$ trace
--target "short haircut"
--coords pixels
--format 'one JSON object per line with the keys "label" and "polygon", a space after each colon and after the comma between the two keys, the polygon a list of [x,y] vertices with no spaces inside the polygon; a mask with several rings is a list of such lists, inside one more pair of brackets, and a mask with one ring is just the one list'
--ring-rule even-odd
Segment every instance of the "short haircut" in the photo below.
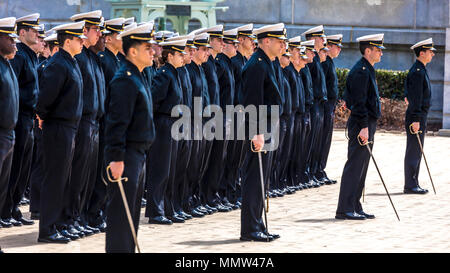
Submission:
{"label": "short haircut", "polygon": [[57,36],[57,41],[59,45],[59,46],[63,47],[64,45],[64,43],[67,39],[72,40],[73,40],[74,36],[69,34],[58,33]]}
{"label": "short haircut", "polygon": [[422,47],[416,47],[415,49],[414,47],[414,51],[417,58],[418,57],[420,56],[420,52],[424,51],[425,53],[427,49],[426,49]]}
{"label": "short haircut", "polygon": [[16,31],[17,35],[20,35],[20,30],[22,30],[22,29],[28,32],[31,28],[31,27],[20,25],[19,27],[18,25]]}
{"label": "short haircut", "polygon": [[372,49],[373,49],[374,46],[369,44],[361,44],[361,42],[359,48],[362,55],[366,54],[365,53],[365,51],[367,48]]}
{"label": "short haircut", "polygon": [[128,55],[128,52],[130,48],[135,47],[141,44],[146,43],[148,42],[146,41],[141,41],[129,38],[130,37],[123,37],[122,40],[123,41],[122,45],[123,51],[125,54],[126,55]]}
{"label": "short haircut", "polygon": [[48,46],[50,51],[53,51],[54,48],[58,46],[57,44],[53,43],[47,43]]}

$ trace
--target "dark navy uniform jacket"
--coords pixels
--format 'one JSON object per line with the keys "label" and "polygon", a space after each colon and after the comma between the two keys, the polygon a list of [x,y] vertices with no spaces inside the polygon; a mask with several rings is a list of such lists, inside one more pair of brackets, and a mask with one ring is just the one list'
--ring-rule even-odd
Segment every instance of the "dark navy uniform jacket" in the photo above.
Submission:
{"label": "dark navy uniform jacket", "polygon": [[153,141],[155,136],[155,131],[153,119],[153,115],[152,96],[149,88],[141,73],[135,65],[126,59],[110,83],[109,90],[110,97],[109,101],[108,110],[105,115],[105,159],[107,163],[114,161],[124,161],[127,146],[132,145],[136,145],[147,150]]}
{"label": "dark navy uniform jacket", "polygon": [[237,105],[242,103],[242,71],[244,66],[248,60],[238,51],[236,55],[237,56],[232,57],[231,60],[233,71],[235,82],[235,87],[234,104]]}
{"label": "dark navy uniform jacket", "polygon": [[[197,65],[195,62],[191,62],[191,63],[186,65],[187,70],[188,70],[191,83],[192,87],[192,98],[197,97],[202,98],[202,109],[199,109],[200,112],[195,114],[196,115],[201,117],[203,109],[208,105],[210,105],[210,99],[208,90],[208,86],[204,70],[203,70],[202,66]],[[192,117],[195,117],[193,112]],[[193,99],[191,103],[194,103]]]}
{"label": "dark navy uniform jacket", "polygon": [[314,99],[312,81],[310,71],[307,65],[305,67],[300,70],[300,73],[302,78],[305,94],[305,111],[308,112],[313,104],[314,103]]}
{"label": "dark navy uniform jacket", "polygon": [[220,105],[220,88],[217,75],[216,66],[216,61],[211,54],[208,58],[208,61],[202,64],[203,70],[204,70],[208,86],[209,98],[209,103],[211,104]]}
{"label": "dark navy uniform jacket", "polygon": [[285,68],[284,69],[285,72],[290,85],[292,101],[292,111],[295,113],[301,113],[301,114],[305,112],[305,95],[303,83],[302,78],[300,72],[297,71],[292,63],[290,63],[290,65]]}
{"label": "dark navy uniform jacket", "polygon": [[117,57],[121,63],[124,63],[126,59],[125,55],[124,55],[120,52],[118,52]]}
{"label": "dark navy uniform jacket", "polygon": [[47,58],[41,55],[38,57],[38,64],[40,64],[46,60],[47,60]]}
{"label": "dark navy uniform jacket", "polygon": [[181,87],[181,83],[179,78],[178,73],[174,66],[168,63],[167,63],[159,69],[153,79],[152,82],[151,90],[155,115],[160,114],[171,115],[173,107],[183,104],[183,92]]}
{"label": "dark navy uniform jacket", "polygon": [[289,109],[290,112],[291,108],[290,97],[286,98],[286,93],[288,93],[284,90],[286,86],[288,86],[284,81],[285,76],[284,75],[283,68],[282,68],[278,58],[275,58],[275,59],[272,63],[275,73],[278,84],[279,89],[280,91],[282,102],[280,105],[280,116],[284,114],[289,114],[285,112]]}
{"label": "dark navy uniform jacket", "polygon": [[15,137],[14,130],[17,122],[19,109],[19,86],[14,72],[9,62],[4,58],[0,56],[0,133],[7,136],[12,139]]}
{"label": "dark navy uniform jacket", "polygon": [[49,58],[44,60],[40,63],[38,65],[37,71],[38,75],[38,79],[39,79],[42,73],[42,72],[47,64],[49,59],[51,58],[51,57]]}
{"label": "dark navy uniform jacket", "polygon": [[351,117],[353,117],[362,128],[368,127],[368,121],[369,117],[377,119],[381,116],[380,101],[375,72],[373,67],[363,56],[353,67],[347,76],[346,85],[346,93],[345,95],[347,107],[351,110]]}
{"label": "dark navy uniform jacket", "polygon": [[105,51],[99,52],[98,55],[100,60],[100,64],[102,68],[104,74],[105,84],[107,88],[112,79],[117,71],[120,67],[120,62],[117,56],[107,48],[105,48]]}
{"label": "dark navy uniform jacket", "polygon": [[18,50],[15,56],[10,62],[13,69],[16,75],[19,86],[19,96],[20,100],[19,111],[25,113],[34,114],[38,97],[39,87],[37,70],[38,64],[38,59],[36,53],[23,43],[17,43],[17,48]]}
{"label": "dark navy uniform jacket", "polygon": [[147,66],[149,67],[145,67],[142,73],[147,81],[149,86],[153,85],[152,84],[153,77],[154,77],[157,71],[157,70],[156,66]]}
{"label": "dark navy uniform jacket", "polygon": [[321,63],[324,73],[326,81],[327,95],[328,100],[336,100],[338,96],[339,91],[338,88],[338,79],[335,66],[332,58],[328,56],[327,55],[326,61],[322,63]]}
{"label": "dark navy uniform jacket", "polygon": [[235,87],[235,82],[233,70],[231,60],[227,55],[221,53],[216,56],[216,67],[220,90],[220,105],[224,111],[226,109],[226,105],[234,105]]}
{"label": "dark navy uniform jacket", "polygon": [[109,104],[109,85],[113,78],[115,74],[119,69],[121,64],[117,56],[112,53],[108,48],[105,48],[105,51],[99,52],[98,54],[100,62],[104,76],[105,84],[105,100],[104,104],[105,108],[105,113],[107,110],[107,108]]}
{"label": "dark navy uniform jacket", "polygon": [[[276,77],[274,68],[271,61],[264,51],[258,48],[249,60],[244,67],[242,77],[242,88],[243,100],[242,102],[244,106],[255,105],[257,108],[261,105],[277,105],[282,107],[282,97]],[[249,120],[249,123],[257,124],[257,120]],[[270,110],[268,106],[268,118],[270,118]]]}
{"label": "dark navy uniform jacket", "polygon": [[98,105],[99,105],[97,113],[97,120],[103,119],[102,118],[105,112],[105,104],[106,88],[105,79],[103,71],[101,64],[100,57],[91,50],[89,50],[90,51],[89,53],[92,59],[94,60],[93,65],[95,73],[96,83],[97,81],[98,101]]}
{"label": "dark navy uniform jacket", "polygon": [[311,76],[312,80],[312,84],[314,97],[314,102],[322,102],[327,101],[327,93],[325,77],[320,61],[320,59],[317,53],[318,52],[316,52],[312,63],[308,63],[307,65],[310,71]]}
{"label": "dark navy uniform jacket", "polygon": [[177,69],[180,80],[183,93],[183,104],[187,106],[192,111],[193,102],[192,99],[192,86],[190,78],[189,72],[186,66],[181,66],[183,67],[177,68]]}
{"label": "dark navy uniform jacket", "polygon": [[409,102],[406,114],[411,117],[413,122],[418,122],[427,115],[429,109],[431,104],[431,86],[429,77],[426,68],[422,62],[417,60],[410,69],[408,73],[407,78],[405,84],[405,95]]}
{"label": "dark navy uniform jacket", "polygon": [[40,76],[39,96],[36,111],[40,118],[45,121],[48,120],[59,121],[77,127],[82,114],[82,97],[83,85],[82,76],[77,61],[66,51],[62,48],[49,59]]}
{"label": "dark navy uniform jacket", "polygon": [[99,99],[98,94],[99,94],[96,75],[94,68],[96,67],[94,63],[96,62],[91,55],[91,51],[84,46],[81,53],[75,56],[79,64],[83,79],[83,118],[89,120],[95,120],[97,117],[97,113],[99,109]]}

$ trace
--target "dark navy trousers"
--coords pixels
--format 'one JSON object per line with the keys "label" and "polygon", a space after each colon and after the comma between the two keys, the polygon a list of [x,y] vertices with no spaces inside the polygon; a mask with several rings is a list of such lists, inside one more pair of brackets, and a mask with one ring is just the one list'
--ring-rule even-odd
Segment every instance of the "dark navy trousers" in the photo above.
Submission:
{"label": "dark navy trousers", "polygon": [[[106,253],[135,253],[135,245],[119,187],[116,182],[108,182],[107,190],[108,192],[108,200],[106,210],[106,221],[107,225],[106,232],[106,243],[105,245]],[[125,155],[124,166],[124,171],[122,177],[128,177],[128,182],[122,182],[125,194],[136,233],[138,232],[142,198],[144,189],[144,180],[142,176],[144,175],[144,166],[146,158],[145,150],[137,147],[131,147],[127,146]]]}
{"label": "dark navy trousers", "polygon": [[56,233],[59,226],[64,225],[67,219],[63,213],[68,196],[70,179],[75,146],[75,138],[77,131],[76,126],[63,123],[58,121],[46,120],[43,124],[42,142],[44,163],[43,168],[44,174],[41,186],[40,220],[39,223],[39,237],[44,237],[52,235]]}
{"label": "dark navy trousers", "polygon": [[324,121],[322,139],[322,148],[321,155],[319,163],[318,172],[318,178],[320,179],[326,175],[325,170],[328,158],[332,140],[333,129],[335,114],[335,110],[336,100],[328,100],[324,105]]}
{"label": "dark navy trousers", "polygon": [[5,219],[13,217],[17,219],[23,217],[19,208],[19,204],[24,194],[29,181],[33,151],[34,141],[34,134],[33,130],[34,120],[31,114],[19,112],[19,114],[17,123],[15,129],[15,142],[10,176],[7,194],[0,218]]}
{"label": "dark navy trousers", "polygon": [[5,201],[7,193],[9,180],[10,176],[11,167],[14,148],[14,139],[9,136],[11,134],[4,132],[0,131],[0,211],[3,208]]}
{"label": "dark navy trousers", "polygon": [[[362,206],[360,200],[365,183],[368,166],[370,162],[370,155],[367,147],[360,145],[357,138],[360,132],[361,128],[351,115],[347,123],[349,140],[348,143],[348,150],[347,161],[344,168],[340,187],[339,200],[336,213],[360,212],[362,210]],[[369,118],[368,131],[369,129],[369,141],[374,141],[374,136],[376,129],[376,119]],[[373,144],[369,144],[371,149],[373,149]]]}
{"label": "dark navy trousers", "polygon": [[[405,122],[405,129],[407,133],[407,142],[405,155],[404,162],[404,169],[405,181],[404,188],[409,189],[420,186],[418,180],[421,160],[422,156],[419,143],[415,134],[411,134],[409,126],[413,123],[412,118],[408,115],[406,115]],[[427,115],[420,120],[420,131],[423,131],[419,135],[422,145],[424,145],[424,140],[427,128]]]}
{"label": "dark navy trousers", "polygon": [[177,149],[177,141],[174,140],[171,135],[171,128],[175,119],[165,115],[155,115],[155,120],[156,137],[148,153],[149,157],[147,167],[146,165],[147,186],[147,201],[145,217],[170,216],[174,215],[173,207],[171,207],[172,200],[166,200],[173,197],[173,185],[176,165]]}

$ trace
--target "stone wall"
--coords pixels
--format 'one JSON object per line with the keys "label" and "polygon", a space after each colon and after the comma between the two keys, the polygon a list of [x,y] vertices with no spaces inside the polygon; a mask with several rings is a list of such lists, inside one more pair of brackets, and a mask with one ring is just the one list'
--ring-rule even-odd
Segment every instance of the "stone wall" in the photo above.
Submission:
{"label": "stone wall", "polygon": [[[230,6],[226,12],[217,9],[217,19],[219,23],[223,23],[227,29],[248,23],[254,23],[256,27],[266,24],[284,22],[288,29],[288,36],[292,37],[300,34],[310,27],[323,24],[327,34],[343,33],[345,49],[336,61],[337,66],[349,68],[361,57],[354,39],[363,35],[384,32],[386,47],[382,61],[376,64],[376,68],[399,70],[407,70],[414,61],[414,56],[409,47],[417,41],[432,37],[438,50],[435,58],[428,68],[433,90],[430,122],[437,124],[442,124],[444,103],[444,79],[446,30],[449,26],[449,1],[445,0],[245,0],[226,0],[217,6]],[[41,13],[42,20],[49,28],[57,24],[68,21],[69,17],[76,13],[99,9],[103,10],[105,17],[109,20],[111,3],[104,0],[3,0],[0,3],[0,18],[10,16],[18,17],[35,12]],[[450,98],[448,98],[446,109],[448,124],[446,128],[450,128]],[[450,97],[450,86],[446,94]],[[450,57],[446,58],[450,64]],[[448,68],[446,74],[450,75]],[[449,75],[446,81],[450,81]]]}

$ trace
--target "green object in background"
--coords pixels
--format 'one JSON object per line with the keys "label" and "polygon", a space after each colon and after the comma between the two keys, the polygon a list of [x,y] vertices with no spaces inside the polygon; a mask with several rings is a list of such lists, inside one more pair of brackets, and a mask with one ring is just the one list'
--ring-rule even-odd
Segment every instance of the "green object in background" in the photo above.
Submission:
{"label": "green object in background", "polygon": [[[380,94],[380,97],[388,98],[398,100],[402,100],[404,97],[404,87],[405,81],[409,70],[403,71],[397,71],[381,69],[376,69],[376,77]],[[342,98],[345,88],[346,79],[348,74],[350,70],[346,69],[338,68],[336,70],[338,78],[339,98]]]}

